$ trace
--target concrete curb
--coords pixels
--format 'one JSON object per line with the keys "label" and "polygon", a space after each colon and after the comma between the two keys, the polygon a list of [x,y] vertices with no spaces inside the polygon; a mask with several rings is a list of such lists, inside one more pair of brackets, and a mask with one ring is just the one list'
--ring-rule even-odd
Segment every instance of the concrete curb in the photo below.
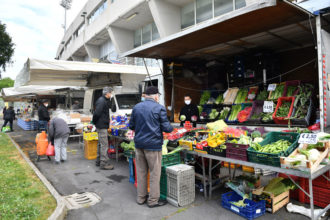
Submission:
{"label": "concrete curb", "polygon": [[21,155],[29,165],[39,178],[47,188],[52,195],[56,200],[57,204],[57,206],[53,213],[48,217],[48,220],[63,220],[65,217],[67,213],[67,208],[66,206],[63,198],[56,190],[47,179],[31,161],[24,153],[20,148],[16,142],[12,139],[10,135],[7,135],[20,153]]}

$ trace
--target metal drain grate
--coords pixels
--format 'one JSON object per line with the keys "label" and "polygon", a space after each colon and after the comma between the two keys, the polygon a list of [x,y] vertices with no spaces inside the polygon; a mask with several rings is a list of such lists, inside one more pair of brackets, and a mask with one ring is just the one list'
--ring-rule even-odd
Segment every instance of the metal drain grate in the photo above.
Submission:
{"label": "metal drain grate", "polygon": [[65,201],[67,208],[71,210],[72,209],[77,209],[91,206],[96,204],[101,201],[101,199],[96,193],[90,192],[86,192],[82,193],[77,193],[67,196],[65,196],[63,197]]}

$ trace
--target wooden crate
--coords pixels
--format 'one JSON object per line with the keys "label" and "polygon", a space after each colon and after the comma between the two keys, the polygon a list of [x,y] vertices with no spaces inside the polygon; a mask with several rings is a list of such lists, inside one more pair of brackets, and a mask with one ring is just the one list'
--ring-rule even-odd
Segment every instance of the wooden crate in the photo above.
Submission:
{"label": "wooden crate", "polygon": [[273,194],[263,191],[264,187],[262,187],[255,190],[253,190],[252,195],[253,193],[253,198],[258,201],[259,200],[265,200],[266,202],[266,211],[271,213],[275,213],[276,212],[290,202],[289,190],[284,192],[281,194],[277,196],[274,196]]}
{"label": "wooden crate", "polygon": [[[323,152],[321,152],[321,154],[318,160],[313,163],[312,161],[306,161],[306,167],[304,166],[294,166],[290,164],[290,157],[293,156],[294,156],[299,153],[298,150],[298,148],[293,151],[288,157],[282,157],[280,158],[281,166],[282,168],[293,169],[297,169],[308,172],[314,172],[318,167],[323,160],[327,157],[328,157],[330,150],[330,143],[328,142],[324,142],[325,147]],[[308,145],[304,143],[303,148],[304,149],[306,149]]]}
{"label": "wooden crate", "polygon": [[240,89],[236,87],[234,88],[229,88],[224,100],[224,104],[229,104],[229,105],[233,104],[236,98],[237,94],[239,90]]}

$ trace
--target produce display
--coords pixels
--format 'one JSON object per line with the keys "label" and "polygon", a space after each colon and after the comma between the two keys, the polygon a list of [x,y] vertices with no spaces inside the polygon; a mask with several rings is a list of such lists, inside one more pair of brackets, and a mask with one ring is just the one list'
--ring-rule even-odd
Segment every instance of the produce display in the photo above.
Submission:
{"label": "produce display", "polygon": [[216,98],[215,103],[216,104],[221,104],[225,101],[224,100],[223,94],[221,94]]}
{"label": "produce display", "polygon": [[250,87],[249,90],[247,97],[245,101],[250,102],[252,102],[257,96],[258,92],[258,88],[257,86],[255,87]]}
{"label": "produce display", "polygon": [[228,118],[228,121],[233,121],[237,120],[238,113],[241,111],[241,105],[233,105],[231,111],[231,112]]}
{"label": "produce display", "polygon": [[279,84],[281,85],[277,85],[276,89],[270,93],[270,95],[269,99],[272,100],[276,100],[281,97],[282,97],[284,91],[285,85],[283,84]]}
{"label": "produce display", "polygon": [[227,118],[230,111],[230,108],[228,107],[224,107],[221,111],[220,113],[219,120],[225,120]]}
{"label": "produce display", "polygon": [[121,148],[125,151],[131,151],[129,150],[134,151],[135,150],[135,146],[134,141],[132,141],[128,143],[124,142],[122,142],[120,146],[121,146]]}
{"label": "produce display", "polygon": [[251,146],[253,149],[259,152],[267,153],[278,154],[285,151],[290,147],[292,143],[288,142],[290,141],[283,140],[279,140],[273,143],[262,146],[258,143],[253,143]]}
{"label": "produce display", "polygon": [[268,94],[267,90],[264,90],[260,92],[257,97],[256,100],[263,101],[267,100],[268,96]]}
{"label": "produce display", "polygon": [[281,106],[278,109],[276,113],[276,117],[287,117],[290,111],[291,103],[292,102],[283,102]]}
{"label": "produce display", "polygon": [[248,90],[247,88],[243,88],[239,90],[236,97],[234,104],[239,104],[244,103],[248,95]]}
{"label": "produce display", "polygon": [[241,123],[247,121],[248,118],[252,110],[252,107],[246,107],[244,110],[240,111],[237,117],[239,122]]}
{"label": "produce display", "polygon": [[[211,97],[211,91],[204,91],[201,95],[200,102],[198,108],[201,120],[214,121],[219,119],[228,121],[231,123],[236,123],[257,124],[261,123],[274,124],[281,124],[284,126],[288,124],[288,120],[291,120],[290,124],[297,126],[308,126],[310,122],[310,113],[313,105],[312,100],[313,85],[306,83],[302,83],[298,85],[294,85],[295,82],[288,81],[277,85],[274,91],[268,92],[266,87],[259,90],[258,86],[247,88],[230,88],[223,94],[219,93],[216,97]],[[293,106],[292,113],[290,113],[291,107],[290,103],[284,102],[279,108],[273,118],[273,113],[276,108],[277,102],[282,96],[283,98],[284,92],[286,97],[294,97],[295,99]],[[264,112],[263,107],[261,101],[274,101],[274,107],[273,112]],[[243,109],[239,105],[244,103],[251,103],[255,107],[251,115],[251,108]],[[203,105],[207,103],[207,107]],[[184,118],[180,118],[181,122]],[[270,104],[267,104],[268,108]],[[295,121],[291,119],[297,119]]]}
{"label": "produce display", "polygon": [[286,96],[289,97],[293,96],[294,92],[298,89],[297,88],[296,86],[288,86],[287,88],[287,92]]}
{"label": "produce display", "polygon": [[313,87],[311,84],[304,84],[299,86],[299,94],[296,96],[294,104],[295,111],[293,115],[290,117],[293,118],[300,119],[305,118],[308,112],[308,107],[309,107],[311,95],[312,95]]}
{"label": "produce display", "polygon": [[261,121],[266,122],[272,121],[274,119],[272,117],[273,113],[261,113]]}
{"label": "produce display", "polygon": [[209,91],[204,91],[202,94],[200,101],[200,105],[202,105],[207,104],[207,103],[209,100],[211,96],[211,92]]}
{"label": "produce display", "polygon": [[319,159],[321,155],[326,149],[325,145],[323,142],[319,142],[316,144],[310,144],[305,148],[299,148],[297,151],[297,153],[289,156],[288,161],[292,167],[298,167],[296,166],[302,167],[306,167],[307,165],[307,161],[312,161],[310,162],[314,163]]}
{"label": "produce display", "polygon": [[209,119],[213,120],[217,118],[219,114],[219,113],[216,109],[212,109],[209,115],[208,114]]}

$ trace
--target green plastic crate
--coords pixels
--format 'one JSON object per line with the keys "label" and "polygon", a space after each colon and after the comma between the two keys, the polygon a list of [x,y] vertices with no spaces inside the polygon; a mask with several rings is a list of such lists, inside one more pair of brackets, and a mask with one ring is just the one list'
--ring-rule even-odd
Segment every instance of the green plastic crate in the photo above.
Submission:
{"label": "green plastic crate", "polygon": [[160,187],[160,197],[162,200],[166,200],[167,196],[167,179],[166,170],[166,166],[163,166],[161,169]]}
{"label": "green plastic crate", "polygon": [[289,141],[292,143],[287,150],[278,154],[265,153],[256,151],[251,147],[250,146],[247,150],[248,157],[248,161],[251,162],[268,165],[273,166],[280,167],[280,157],[283,156],[287,157],[288,156],[298,147],[298,140],[300,135],[298,133],[284,132],[271,132],[266,135],[266,138],[259,144],[262,146],[275,142],[282,139],[285,140]]}
{"label": "green plastic crate", "polygon": [[162,166],[168,166],[175,165],[181,163],[181,161],[180,152],[175,152],[177,153],[163,155],[162,158]]}

